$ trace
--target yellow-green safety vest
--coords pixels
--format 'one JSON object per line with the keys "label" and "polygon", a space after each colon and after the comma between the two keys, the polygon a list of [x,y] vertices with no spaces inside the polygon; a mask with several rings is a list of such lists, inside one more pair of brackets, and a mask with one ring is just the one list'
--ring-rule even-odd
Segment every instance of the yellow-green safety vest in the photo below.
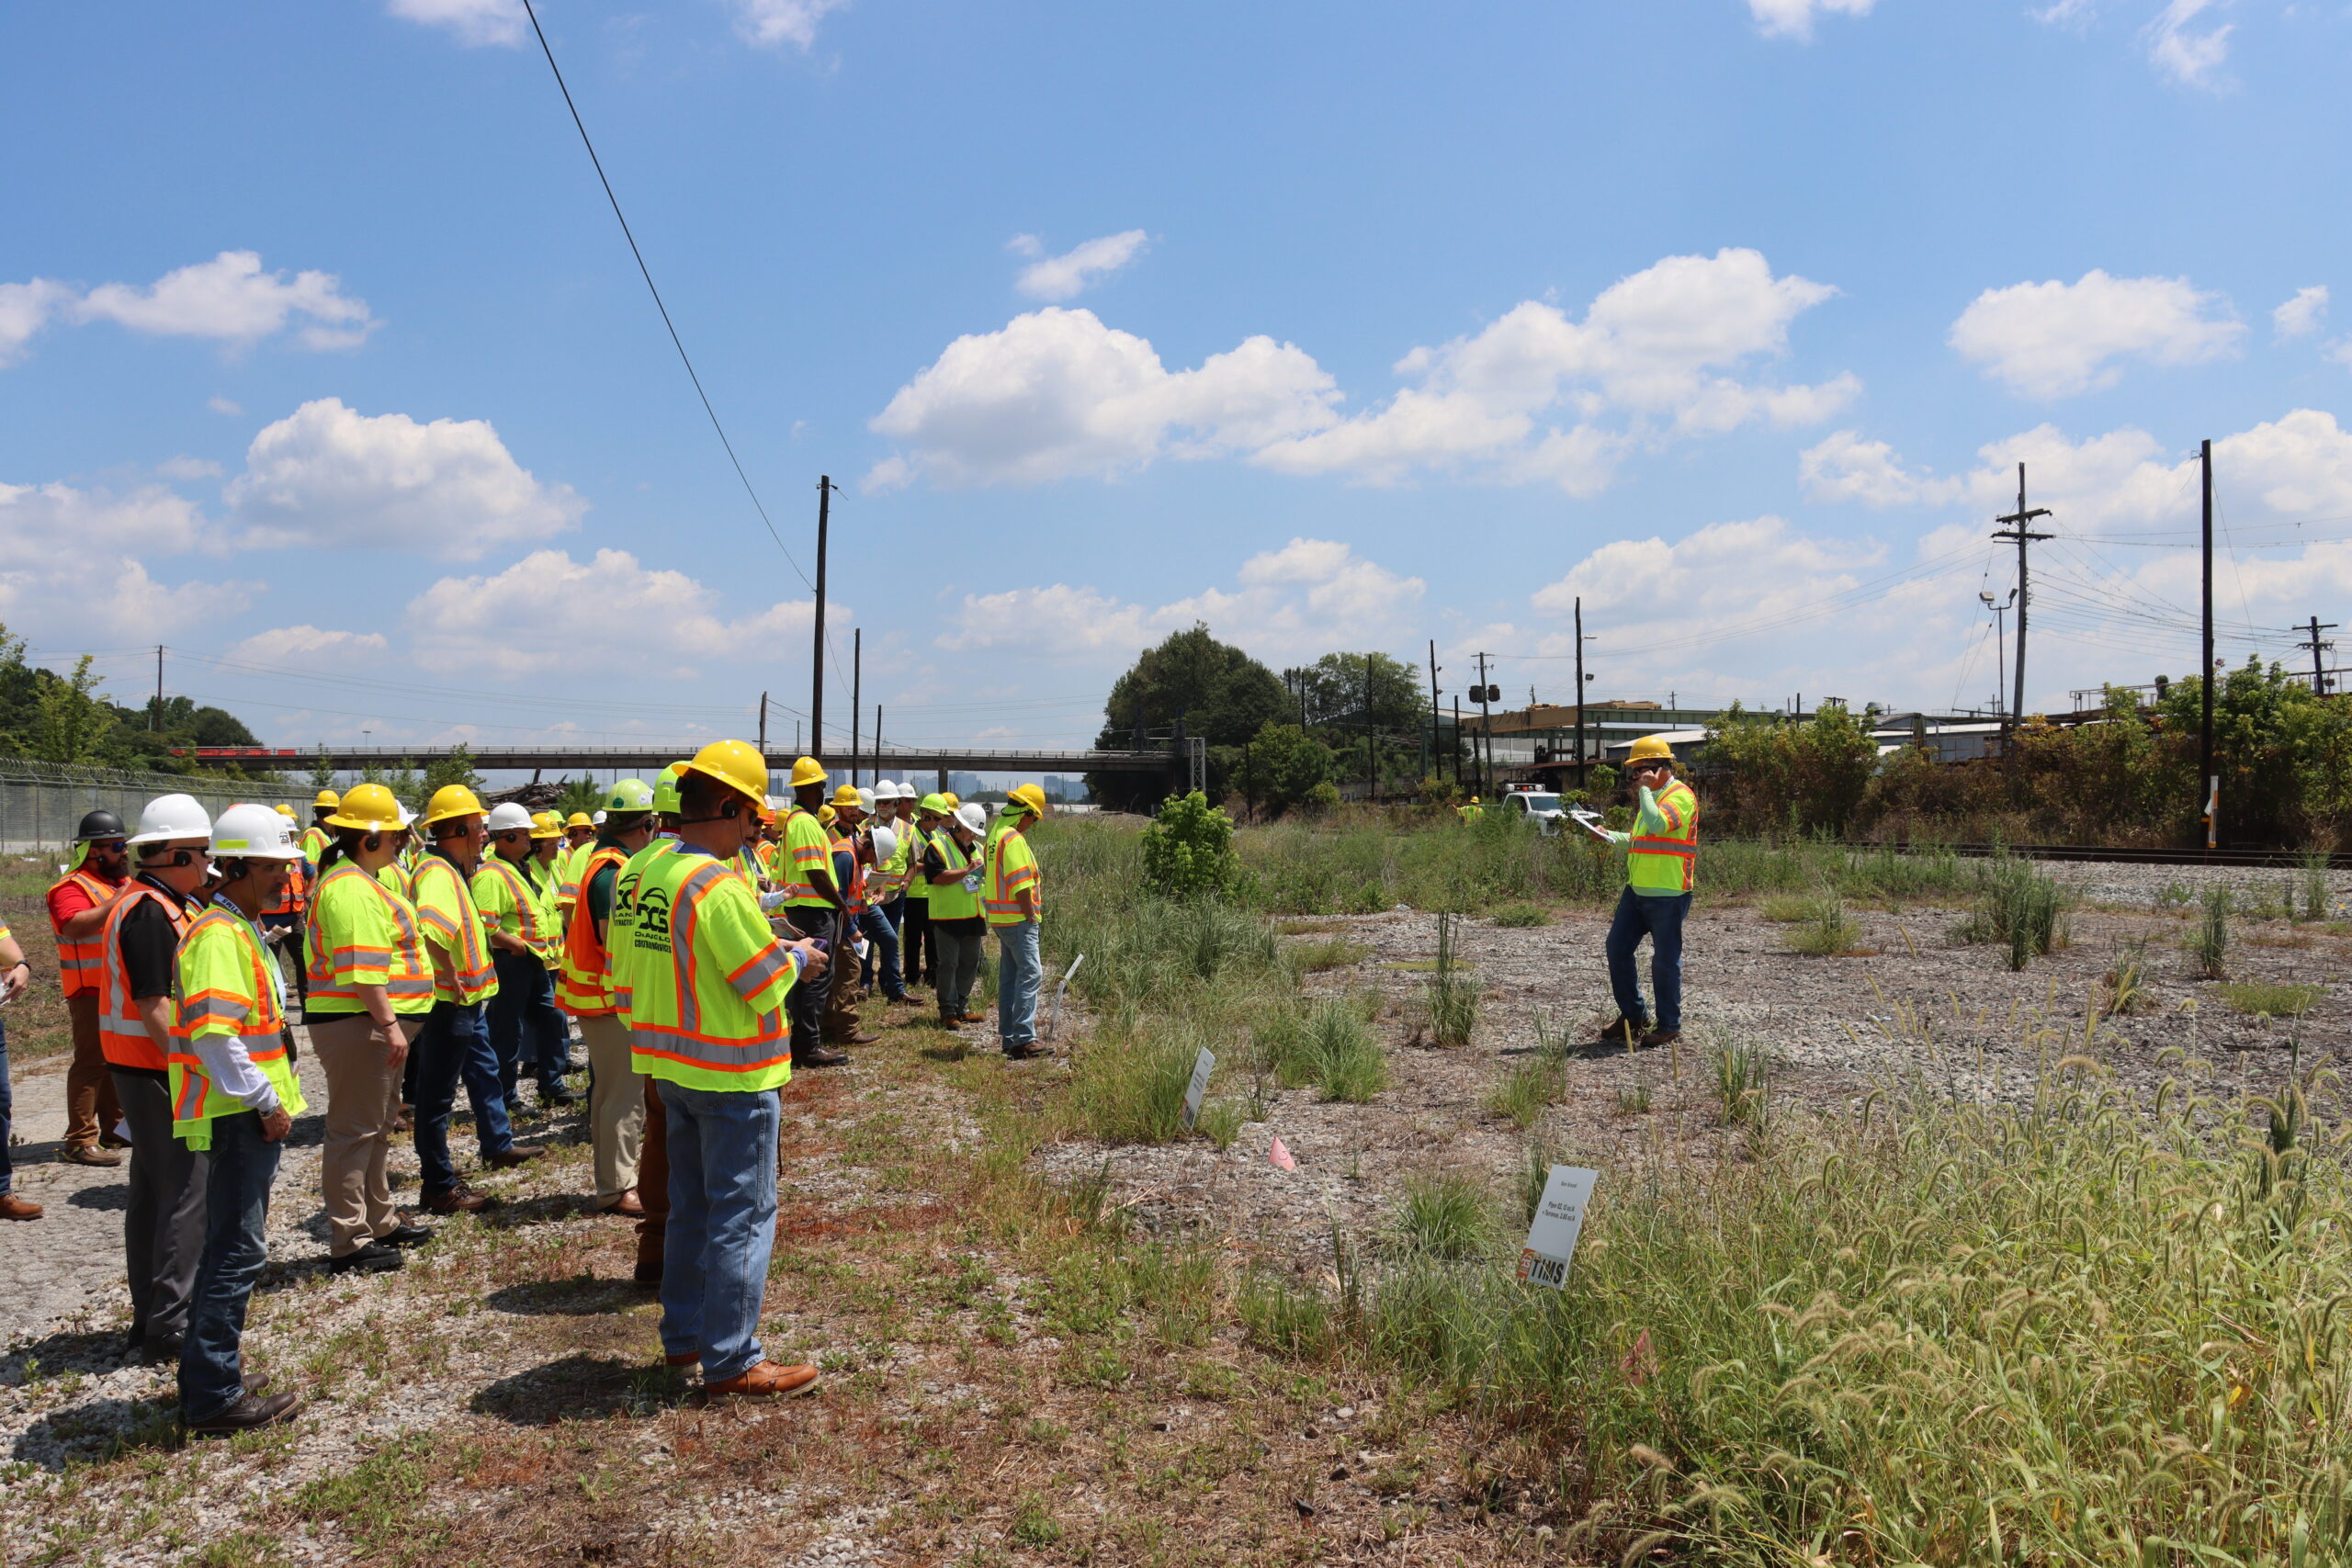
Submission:
{"label": "yellow-green safety vest", "polygon": [[767,1091],[789,1081],[791,1062],[786,998],[799,972],[797,955],[775,938],[752,890],[729,863],[691,849],[633,861],[616,881],[609,962],[616,990],[627,994],[634,1069],[695,1089]]}
{"label": "yellow-green safety vest", "polygon": [[497,993],[498,984],[484,935],[481,919],[464,878],[452,862],[437,852],[429,852],[415,869],[413,879],[418,917],[428,942],[441,948],[452,970],[452,983],[442,984],[436,967],[435,999],[463,1006],[481,1002]]}
{"label": "yellow-green safety vest", "polygon": [[1038,914],[1042,916],[1042,894],[1038,863],[1024,834],[1008,828],[993,836],[987,848],[987,867],[982,888],[983,911],[990,926],[1010,926],[1025,920],[1016,899],[1024,888],[1036,896]]}
{"label": "yellow-green safety vest", "polygon": [[1696,796],[1688,784],[1677,778],[1653,797],[1667,831],[1644,835],[1638,824],[1627,845],[1627,882],[1636,894],[1675,896],[1691,891],[1695,885],[1695,861],[1699,810]]}
{"label": "yellow-green safety vest", "polygon": [[319,884],[307,930],[305,1013],[322,1016],[355,1014],[365,1010],[357,987],[380,984],[396,1015],[415,1016],[429,1012],[435,998],[433,968],[424,951],[416,911],[400,891],[383,881],[389,865],[372,877],[356,863],[345,859],[326,872]]}
{"label": "yellow-green safety vest", "polygon": [[931,842],[939,850],[946,869],[966,874],[965,880],[947,884],[930,883],[930,918],[936,922],[978,918],[982,912],[978,887],[965,886],[975,864],[946,829],[938,829],[931,833]]}
{"label": "yellow-green safety vest", "polygon": [[272,1086],[289,1118],[308,1110],[287,1054],[284,1020],[275,978],[276,966],[266,959],[254,929],[239,911],[216,905],[197,917],[184,934],[175,956],[175,1009],[170,1031],[175,1043],[167,1060],[175,1136],[198,1152],[211,1147],[211,1122],[220,1116],[241,1114],[249,1109],[241,1100],[217,1090],[192,1044],[207,1036],[233,1036]]}

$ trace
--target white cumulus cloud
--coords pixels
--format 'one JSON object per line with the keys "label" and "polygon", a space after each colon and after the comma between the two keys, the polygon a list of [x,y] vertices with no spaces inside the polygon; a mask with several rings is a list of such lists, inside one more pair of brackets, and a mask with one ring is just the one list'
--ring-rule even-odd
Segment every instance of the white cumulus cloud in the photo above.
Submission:
{"label": "white cumulus cloud", "polygon": [[108,282],[91,289],[70,307],[79,321],[107,320],[136,331],[160,335],[198,336],[245,345],[275,334],[299,321],[295,335],[307,348],[324,349],[356,346],[379,325],[365,302],[344,293],[335,275],[306,269],[289,280],[282,271],[265,272],[258,254],[249,251],[223,252],[210,261],[175,269],[147,287]]}
{"label": "white cumulus cloud", "polygon": [[[813,601],[783,602],[730,620],[718,611],[714,589],[677,570],[647,569],[629,552],[606,548],[582,562],[560,550],[539,549],[493,575],[441,578],[409,604],[405,616],[416,664],[437,673],[526,677],[560,671],[569,675],[657,675],[680,680],[695,678],[702,663],[739,664],[748,649],[773,648],[788,636],[797,640],[813,626]],[[854,613],[836,602],[829,608],[846,624]]]}
{"label": "white cumulus cloud", "polygon": [[445,29],[468,47],[516,46],[522,41],[529,24],[522,0],[388,0],[387,11],[395,17]]}
{"label": "white cumulus cloud", "polygon": [[161,581],[149,570],[160,558],[217,548],[219,540],[195,504],[163,486],[145,486],[122,495],[56,483],[20,485],[0,483],[0,619],[20,633],[86,648],[93,638],[149,637],[177,633],[212,617],[240,611],[262,584],[247,582]]}
{"label": "white cumulus cloud", "polygon": [[1791,37],[1803,40],[1811,39],[1815,17],[1838,14],[1858,17],[1869,15],[1876,0],[1747,0],[1754,20],[1766,35]]}
{"label": "white cumulus cloud", "polygon": [[2285,340],[2304,337],[2317,333],[2324,321],[2330,299],[2330,291],[2324,285],[2301,288],[2290,298],[2273,310],[2272,316],[2276,338]]}
{"label": "white cumulus cloud", "polygon": [[813,46],[819,23],[828,14],[842,7],[847,0],[735,0],[738,31],[749,41],[768,48],[788,43],[805,51]]}
{"label": "white cumulus cloud", "polygon": [[0,284],[0,367],[5,367],[19,357],[26,344],[74,294],[69,287],[50,279],[36,278],[22,284]]}
{"label": "white cumulus cloud", "polygon": [[322,668],[338,660],[360,656],[379,657],[389,652],[389,639],[381,633],[328,629],[304,624],[266,630],[247,637],[230,647],[225,656],[231,662],[280,663],[300,660],[308,668]]}
{"label": "white cumulus cloud", "polygon": [[1160,456],[1201,457],[1261,448],[1272,441],[1330,424],[1337,398],[1329,377],[1303,350],[1260,335],[1191,369],[1169,371],[1148,340],[1106,326],[1091,310],[1049,307],[1017,317],[999,332],[960,337],[897,393],[869,428],[904,443],[908,452],[868,474],[869,484],[899,483],[919,472],[943,486],[1033,483],[1081,474],[1112,476],[1138,469]]}
{"label": "white cumulus cloud", "polygon": [[1015,284],[1022,293],[1037,299],[1057,302],[1076,297],[1093,282],[1126,266],[1143,253],[1149,240],[1145,231],[1137,229],[1088,240],[1057,255],[1047,254],[1036,235],[1017,235],[1009,248],[1034,260],[1020,274]]}
{"label": "white cumulus cloud", "polygon": [[1953,322],[1947,340],[1956,351],[2028,398],[2053,399],[2112,386],[2120,378],[2120,360],[2133,359],[2168,367],[2207,361],[2234,353],[2245,331],[2220,295],[2199,292],[2186,278],[2120,278],[2095,268],[2073,285],[2055,280],[1984,290]]}
{"label": "white cumulus cloud", "polygon": [[1336,647],[1383,647],[1410,633],[1427,585],[1358,555],[1345,543],[1300,537],[1244,561],[1231,588],[1216,586],[1157,606],[1126,602],[1095,589],[1060,583],[966,596],[936,643],[951,652],[1020,650],[1024,657],[1102,667],[1107,677],[1118,661],[1176,631],[1204,622],[1221,639],[1245,646],[1260,658],[1279,660],[1319,655]]}
{"label": "white cumulus cloud", "polygon": [[[1745,363],[1783,354],[1794,318],[1837,293],[1832,287],[1794,276],[1775,276],[1764,256],[1750,249],[1724,249],[1713,256],[1670,256],[1620,281],[1595,298],[1579,322],[1548,302],[1524,301],[1476,335],[1408,354],[1395,368],[1418,381],[1382,406],[1327,430],[1284,440],[1257,454],[1259,462],[1293,473],[1342,472],[1375,480],[1398,479],[1414,468],[1482,465],[1492,479],[1549,480],[1577,495],[1604,489],[1619,454],[1639,441],[1724,432],[1755,421],[1792,426],[1828,417],[1859,392],[1859,382],[1848,374],[1814,386],[1759,386],[1724,373]],[[1623,428],[1595,423],[1613,412]],[[1546,422],[1553,413],[1568,415],[1566,426]]]}
{"label": "white cumulus cloud", "polygon": [[227,487],[226,499],[248,546],[370,548],[415,551],[452,559],[475,559],[497,547],[542,539],[573,526],[587,504],[566,484],[543,484],[514,460],[488,421],[440,419],[423,424],[402,413],[365,416],[331,398],[311,401],[258,432],[248,448],[245,470]]}

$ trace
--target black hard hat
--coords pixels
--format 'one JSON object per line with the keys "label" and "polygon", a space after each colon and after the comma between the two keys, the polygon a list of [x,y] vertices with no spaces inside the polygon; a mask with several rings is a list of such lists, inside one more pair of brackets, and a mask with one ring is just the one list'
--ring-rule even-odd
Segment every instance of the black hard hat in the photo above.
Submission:
{"label": "black hard hat", "polygon": [[77,829],[76,842],[85,842],[105,839],[127,837],[127,829],[120,817],[111,810],[97,807],[84,816]]}

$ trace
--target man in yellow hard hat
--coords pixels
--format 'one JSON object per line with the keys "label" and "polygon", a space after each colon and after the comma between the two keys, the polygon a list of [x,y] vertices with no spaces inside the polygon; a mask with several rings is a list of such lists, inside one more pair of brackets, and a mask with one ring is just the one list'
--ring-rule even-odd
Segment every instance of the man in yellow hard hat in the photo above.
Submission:
{"label": "man in yellow hard hat", "polygon": [[1009,1059],[1019,1060],[1052,1055],[1052,1047],[1036,1040],[1035,1011],[1042,985],[1041,925],[1042,893],[1036,859],[1025,838],[1026,830],[1045,817],[1048,806],[1041,785],[1031,784],[1012,788],[986,844],[982,897],[984,917],[1001,944],[997,1009],[1001,1050]]}
{"label": "man in yellow hard hat", "polygon": [[327,826],[326,819],[339,808],[340,797],[333,789],[322,789],[314,796],[312,823],[303,833],[300,842],[304,857],[311,871],[315,874],[320,858],[334,837],[333,829]]}
{"label": "man in yellow hard hat", "polygon": [[743,741],[720,741],[699,751],[678,781],[678,845],[673,853],[633,859],[620,874],[609,931],[612,984],[625,999],[634,1066],[657,1082],[665,1114],[670,1200],[661,1283],[662,1344],[671,1366],[701,1365],[707,1393],[768,1398],[808,1391],[819,1376],[814,1366],[784,1366],[765,1359],[757,1331],[775,1231],[779,1089],[792,1076],[786,1002],[828,959],[812,941],[779,942],[749,884],[729,865],[756,824],[767,781],[764,759]]}
{"label": "man in yellow hard hat", "polygon": [[1474,795],[1467,804],[1457,808],[1457,814],[1461,821],[1466,824],[1474,824],[1482,818],[1484,814],[1483,807],[1479,797]]}
{"label": "man in yellow hard hat", "polygon": [[872,940],[864,926],[871,911],[865,892],[865,865],[869,859],[861,834],[866,813],[861,791],[846,784],[837,788],[829,805],[833,818],[827,824],[834,884],[844,900],[834,963],[829,967],[827,1001],[820,1037],[830,1047],[874,1043],[879,1037],[861,1031],[857,1010],[864,995],[864,954],[860,948]]}
{"label": "man in yellow hard hat", "polygon": [[847,938],[843,918],[846,901],[834,877],[830,834],[819,813],[824,804],[828,774],[812,757],[797,759],[789,776],[793,804],[783,823],[782,851],[776,863],[783,881],[778,889],[761,899],[763,906],[780,908],[782,914],[804,937],[821,940],[834,952],[836,963],[792,987],[790,1006],[793,1066],[808,1067],[841,1066],[849,1058],[822,1043],[822,1025],[833,972]]}
{"label": "man in yellow hard hat", "polygon": [[[1608,839],[1627,848],[1627,885],[1621,896],[1606,944],[1610,979],[1619,1015],[1601,1033],[1601,1043],[1662,1045],[1679,1039],[1682,932],[1693,896],[1699,807],[1690,786],[1675,778],[1672,750],[1663,737],[1653,735],[1636,739],[1629,753],[1626,778],[1636,797],[1636,816],[1632,833],[1609,831]],[[1654,1019],[1644,1004],[1635,966],[1635,952],[1645,933],[1652,942],[1652,985],[1657,1006]]]}
{"label": "man in yellow hard hat", "polygon": [[445,1215],[484,1208],[489,1201],[459,1181],[448,1147],[447,1127],[461,1078],[471,1104],[483,1164],[504,1168],[546,1153],[542,1146],[517,1145],[513,1139],[497,1057],[484,1028],[485,1005],[499,987],[481,919],[469,886],[485,851],[487,810],[470,787],[450,784],[430,798],[422,822],[433,844],[413,873],[414,901],[424,944],[435,970],[435,1005],[412,1044],[417,1066],[413,1130],[424,1207]]}

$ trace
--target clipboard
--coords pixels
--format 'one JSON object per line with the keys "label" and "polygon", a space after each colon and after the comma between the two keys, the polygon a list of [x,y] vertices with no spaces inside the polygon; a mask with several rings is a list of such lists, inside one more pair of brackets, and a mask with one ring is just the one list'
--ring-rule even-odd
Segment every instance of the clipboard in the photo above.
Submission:
{"label": "clipboard", "polygon": [[1589,833],[1602,842],[1611,842],[1600,814],[1592,811],[1586,807],[1576,807],[1567,808],[1566,815],[1574,820]]}

